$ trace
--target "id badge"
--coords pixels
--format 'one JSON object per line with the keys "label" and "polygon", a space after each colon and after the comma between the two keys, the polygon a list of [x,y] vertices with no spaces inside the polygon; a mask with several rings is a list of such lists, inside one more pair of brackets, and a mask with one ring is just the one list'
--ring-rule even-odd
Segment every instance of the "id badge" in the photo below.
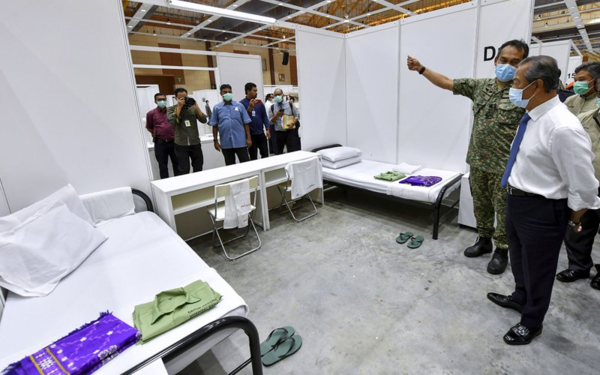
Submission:
{"label": "id badge", "polygon": [[185,120],[184,122],[186,127],[191,127],[191,122],[189,120]]}
{"label": "id badge", "polygon": [[252,112],[252,117],[255,117],[256,115],[254,109]]}

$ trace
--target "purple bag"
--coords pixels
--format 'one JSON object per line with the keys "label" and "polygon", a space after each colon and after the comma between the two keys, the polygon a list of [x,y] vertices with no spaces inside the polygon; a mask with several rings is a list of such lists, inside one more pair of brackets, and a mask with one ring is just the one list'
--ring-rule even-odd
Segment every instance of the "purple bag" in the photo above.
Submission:
{"label": "purple bag", "polygon": [[399,183],[404,184],[408,184],[412,186],[430,187],[440,182],[442,179],[441,177],[433,176],[411,176],[399,182]]}
{"label": "purple bag", "polygon": [[114,358],[123,351],[136,343],[141,336],[139,331],[107,312],[101,314],[98,319],[86,324],[50,345],[7,367],[2,373],[11,375],[38,374],[64,375],[68,374],[75,375],[92,373]]}

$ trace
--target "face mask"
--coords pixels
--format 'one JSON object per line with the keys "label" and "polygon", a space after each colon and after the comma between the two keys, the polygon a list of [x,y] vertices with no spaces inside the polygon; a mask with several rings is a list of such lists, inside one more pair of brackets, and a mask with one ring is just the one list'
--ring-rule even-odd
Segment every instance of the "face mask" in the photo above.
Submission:
{"label": "face mask", "polygon": [[574,92],[579,95],[583,95],[589,91],[589,82],[593,82],[592,81],[586,82],[587,81],[579,82],[580,81],[576,82],[575,83],[573,87]]}
{"label": "face mask", "polygon": [[277,103],[281,103],[283,101],[283,97],[281,96],[275,96],[274,101]]}
{"label": "face mask", "polygon": [[499,81],[503,82],[507,82],[512,80],[516,71],[516,68],[509,64],[499,64],[496,66],[496,70],[495,72],[497,77]]}
{"label": "face mask", "polygon": [[233,98],[233,94],[231,93],[227,93],[223,95],[223,99],[226,101],[231,101]]}
{"label": "face mask", "polygon": [[596,98],[596,103],[599,108],[600,106],[600,98]]}
{"label": "face mask", "polygon": [[159,108],[165,108],[167,104],[166,101],[162,100],[160,101],[158,101],[157,104]]}
{"label": "face mask", "polygon": [[533,84],[536,81],[532,82],[527,86],[525,88],[521,89],[510,88],[509,93],[509,98],[512,103],[516,106],[522,108],[526,108],[529,102],[537,93],[532,96],[531,98],[527,99],[523,99],[522,97],[523,91]]}

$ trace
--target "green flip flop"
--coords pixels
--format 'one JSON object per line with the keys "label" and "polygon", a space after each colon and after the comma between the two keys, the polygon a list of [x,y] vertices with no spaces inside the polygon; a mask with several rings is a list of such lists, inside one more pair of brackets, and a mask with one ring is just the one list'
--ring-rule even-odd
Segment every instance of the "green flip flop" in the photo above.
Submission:
{"label": "green flip flop", "polygon": [[294,354],[299,350],[302,345],[302,338],[297,335],[289,337],[278,345],[271,351],[262,357],[262,362],[264,366],[270,366]]}
{"label": "green flip flop", "polygon": [[261,356],[263,356],[267,353],[273,350],[277,345],[282,343],[290,337],[294,335],[295,331],[293,327],[288,326],[277,328],[271,332],[266,340],[260,344],[261,352]]}
{"label": "green flip flop", "polygon": [[400,233],[400,235],[396,238],[396,242],[400,244],[403,244],[407,242],[414,234],[411,232],[403,232],[405,233]]}
{"label": "green flip flop", "polygon": [[424,237],[420,235],[416,236],[414,236],[412,237],[410,243],[406,246],[411,249],[415,249],[420,247],[424,241]]}

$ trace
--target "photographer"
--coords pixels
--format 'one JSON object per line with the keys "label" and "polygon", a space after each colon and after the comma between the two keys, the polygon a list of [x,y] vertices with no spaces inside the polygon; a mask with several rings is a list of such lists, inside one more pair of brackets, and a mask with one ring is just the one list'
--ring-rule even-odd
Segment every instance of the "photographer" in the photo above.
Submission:
{"label": "photographer", "polygon": [[283,101],[283,91],[279,88],[274,91],[274,104],[269,111],[270,121],[276,132],[277,146],[276,155],[283,154],[284,146],[287,150],[287,152],[300,151],[297,127],[298,121],[298,111],[287,102]]}
{"label": "photographer", "polygon": [[196,120],[198,120],[202,123],[207,123],[207,117],[203,114],[195,100],[187,97],[187,90],[183,88],[177,88],[174,94],[177,100],[177,105],[168,108],[168,120],[175,130],[175,151],[178,160],[180,173],[185,174],[189,173],[190,167],[190,158],[193,172],[202,171],[203,161],[203,156],[198,127]]}

